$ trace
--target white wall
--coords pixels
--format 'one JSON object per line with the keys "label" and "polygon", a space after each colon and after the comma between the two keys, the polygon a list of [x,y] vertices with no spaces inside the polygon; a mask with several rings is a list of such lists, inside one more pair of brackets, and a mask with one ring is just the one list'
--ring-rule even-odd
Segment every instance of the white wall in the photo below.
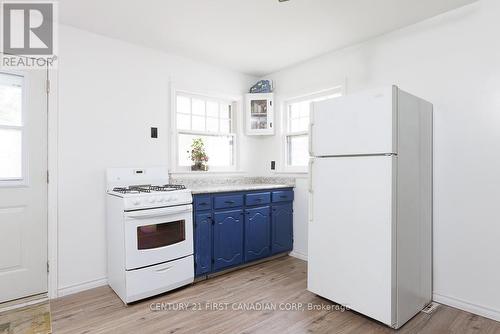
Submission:
{"label": "white wall", "polygon": [[[58,167],[59,171],[58,184],[58,288],[61,295],[104,283],[106,278],[105,221],[105,168],[113,167],[165,165],[169,163],[169,140],[167,136],[170,106],[169,97],[169,80],[173,80],[176,86],[198,92],[208,92],[230,94],[243,94],[255,79],[247,76],[100,36],[62,25],[59,30],[60,38],[60,59],[58,75],[59,116],[58,121]],[[250,139],[242,138],[242,157],[249,157],[248,150],[252,150]],[[159,127],[159,139],[149,139],[151,125]]]}
{"label": "white wall", "polygon": [[[434,225],[434,291],[436,300],[500,320],[500,261],[500,229],[498,208],[500,200],[500,45],[498,41],[500,4],[497,0],[482,0],[477,3],[353,47],[329,54],[265,77],[275,79],[277,97],[299,95],[334,86],[347,80],[347,93],[379,85],[396,84],[403,89],[431,101],[435,106]],[[262,139],[262,159],[255,162],[255,170],[267,172],[267,161],[280,158],[279,137]]]}

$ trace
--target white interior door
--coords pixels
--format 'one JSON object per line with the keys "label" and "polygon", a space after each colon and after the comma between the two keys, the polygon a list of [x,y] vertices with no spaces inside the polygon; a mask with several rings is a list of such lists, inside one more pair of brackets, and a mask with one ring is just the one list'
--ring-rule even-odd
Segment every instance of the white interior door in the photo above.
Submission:
{"label": "white interior door", "polygon": [[396,153],[395,133],[394,121],[395,113],[393,101],[397,88],[390,86],[372,90],[356,94],[315,102],[312,105],[310,135],[312,156],[327,156]]}
{"label": "white interior door", "polygon": [[312,219],[309,225],[308,260],[308,289],[312,292],[390,325],[392,317],[392,234],[392,202],[393,156],[358,156],[356,157],[315,158],[312,164],[311,174],[312,180]]}
{"label": "white interior door", "polygon": [[0,72],[0,302],[7,301],[41,293],[47,292],[47,117],[46,70],[30,70],[23,72]]}

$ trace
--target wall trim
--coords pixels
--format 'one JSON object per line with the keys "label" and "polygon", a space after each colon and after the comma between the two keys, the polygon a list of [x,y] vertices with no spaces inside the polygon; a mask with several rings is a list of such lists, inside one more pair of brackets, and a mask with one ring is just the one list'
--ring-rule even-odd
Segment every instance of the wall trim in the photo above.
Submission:
{"label": "wall trim", "polygon": [[468,312],[488,318],[496,321],[500,321],[500,310],[496,310],[488,307],[483,306],[465,301],[456,298],[443,295],[437,293],[433,293],[433,300],[439,303],[459,309]]}
{"label": "wall trim", "polygon": [[48,94],[47,108],[48,116],[48,161],[49,181],[48,186],[47,237],[47,257],[49,265],[48,282],[48,296],[52,299],[58,297],[58,280],[59,276],[58,261],[58,223],[59,213],[58,209],[59,197],[59,185],[58,181],[59,163],[59,154],[58,156],[59,144],[58,138],[59,130],[58,103],[58,72],[55,68],[48,70],[48,78],[50,81],[50,90]]}
{"label": "wall trim", "polygon": [[103,278],[97,279],[84,282],[66,286],[58,289],[58,297],[61,297],[73,294],[87,290],[103,286],[108,284],[107,278]]}
{"label": "wall trim", "polygon": [[306,261],[308,261],[308,257],[307,255],[300,252],[298,252],[294,250],[295,251],[290,252],[289,255],[290,256]]}

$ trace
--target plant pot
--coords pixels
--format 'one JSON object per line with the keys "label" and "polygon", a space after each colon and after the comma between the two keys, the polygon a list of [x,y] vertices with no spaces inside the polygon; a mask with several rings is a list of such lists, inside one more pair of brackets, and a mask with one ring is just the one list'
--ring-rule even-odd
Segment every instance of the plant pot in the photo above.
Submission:
{"label": "plant pot", "polygon": [[191,170],[194,171],[208,171],[208,166],[201,162],[198,162],[191,166]]}

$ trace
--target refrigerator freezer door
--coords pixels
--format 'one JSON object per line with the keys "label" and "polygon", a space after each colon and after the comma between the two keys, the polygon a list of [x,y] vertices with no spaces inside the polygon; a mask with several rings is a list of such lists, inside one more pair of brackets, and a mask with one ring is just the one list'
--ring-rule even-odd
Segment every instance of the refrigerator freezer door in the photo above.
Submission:
{"label": "refrigerator freezer door", "polygon": [[308,289],[314,293],[380,321],[391,326],[394,318],[393,265],[392,249],[393,245],[393,178],[395,167],[395,157],[387,156],[358,156],[352,157],[314,158],[311,171],[312,179],[312,219],[309,225],[308,260]]}
{"label": "refrigerator freezer door", "polygon": [[328,156],[396,153],[396,123],[395,119],[396,112],[393,108],[393,99],[397,94],[397,89],[394,85],[383,88],[313,103],[310,130],[310,144],[311,156]]}

